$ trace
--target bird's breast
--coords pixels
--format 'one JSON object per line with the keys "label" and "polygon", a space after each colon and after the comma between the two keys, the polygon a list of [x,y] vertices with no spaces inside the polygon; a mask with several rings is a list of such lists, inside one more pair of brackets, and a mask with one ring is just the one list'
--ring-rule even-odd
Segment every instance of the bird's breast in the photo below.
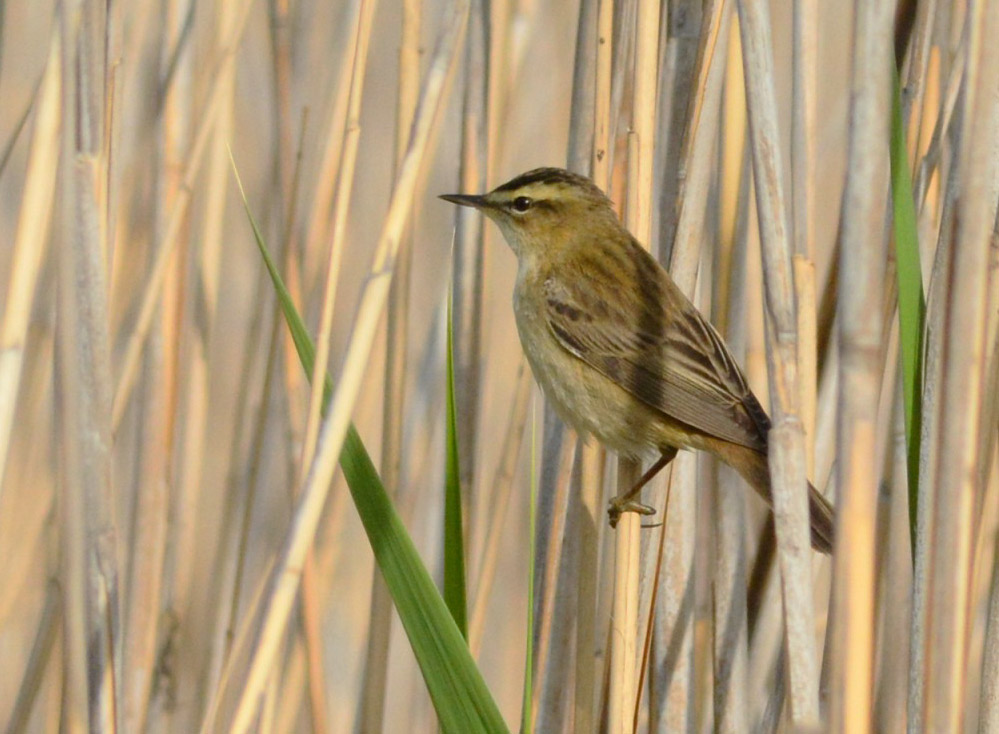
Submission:
{"label": "bird's breast", "polygon": [[657,422],[653,412],[601,373],[565,349],[557,340],[547,324],[542,285],[519,277],[513,299],[515,318],[522,346],[536,380],[562,420],[582,435],[593,435],[608,448],[629,456],[643,456],[658,443],[650,434],[649,422]]}

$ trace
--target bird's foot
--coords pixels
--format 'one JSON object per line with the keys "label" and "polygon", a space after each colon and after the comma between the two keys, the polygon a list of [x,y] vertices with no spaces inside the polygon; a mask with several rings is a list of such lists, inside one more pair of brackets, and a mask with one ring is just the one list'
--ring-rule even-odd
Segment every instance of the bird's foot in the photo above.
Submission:
{"label": "bird's foot", "polygon": [[656,514],[655,508],[626,497],[615,497],[609,501],[608,511],[609,523],[612,528],[616,528],[622,514],[628,512],[633,512],[640,515],[649,516]]}

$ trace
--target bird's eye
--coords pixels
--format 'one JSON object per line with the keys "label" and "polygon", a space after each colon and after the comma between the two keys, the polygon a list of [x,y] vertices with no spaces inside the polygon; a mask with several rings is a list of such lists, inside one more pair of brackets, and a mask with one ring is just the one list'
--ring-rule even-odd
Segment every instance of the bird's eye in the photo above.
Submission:
{"label": "bird's eye", "polygon": [[523,213],[527,211],[531,206],[533,202],[529,197],[521,196],[513,200],[512,206],[515,211]]}

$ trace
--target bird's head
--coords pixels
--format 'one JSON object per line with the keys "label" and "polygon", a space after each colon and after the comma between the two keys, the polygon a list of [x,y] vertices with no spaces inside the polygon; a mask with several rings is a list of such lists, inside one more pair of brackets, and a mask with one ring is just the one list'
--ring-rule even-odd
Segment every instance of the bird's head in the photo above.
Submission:
{"label": "bird's head", "polygon": [[439,197],[449,202],[478,209],[498,225],[510,246],[519,257],[528,257],[560,247],[568,246],[596,228],[620,227],[611,202],[595,184],[587,178],[559,168],[539,168],[523,174],[485,194],[479,195],[451,194]]}

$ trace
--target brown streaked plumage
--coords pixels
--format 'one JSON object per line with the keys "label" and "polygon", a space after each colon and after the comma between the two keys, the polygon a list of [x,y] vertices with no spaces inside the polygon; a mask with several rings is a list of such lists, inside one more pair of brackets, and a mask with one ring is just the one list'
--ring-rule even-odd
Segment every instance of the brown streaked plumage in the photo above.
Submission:
{"label": "brown streaked plumage", "polygon": [[[497,223],[519,260],[513,303],[519,335],[533,373],[561,417],[581,433],[591,433],[607,447],[636,459],[657,450],[662,457],[644,479],[669,462],[679,448],[705,449],[736,469],[769,503],[771,498],[767,453],[769,419],[719,335],[679,289],[666,272],[621,225],[608,198],[589,180],[561,169],[543,168],[528,172],[482,196],[444,195],[445,200],[479,209]],[[812,486],[808,486],[813,548],[830,553],[834,534],[832,507]],[[650,511],[632,500],[644,483],[611,501],[612,522],[622,510]]]}

